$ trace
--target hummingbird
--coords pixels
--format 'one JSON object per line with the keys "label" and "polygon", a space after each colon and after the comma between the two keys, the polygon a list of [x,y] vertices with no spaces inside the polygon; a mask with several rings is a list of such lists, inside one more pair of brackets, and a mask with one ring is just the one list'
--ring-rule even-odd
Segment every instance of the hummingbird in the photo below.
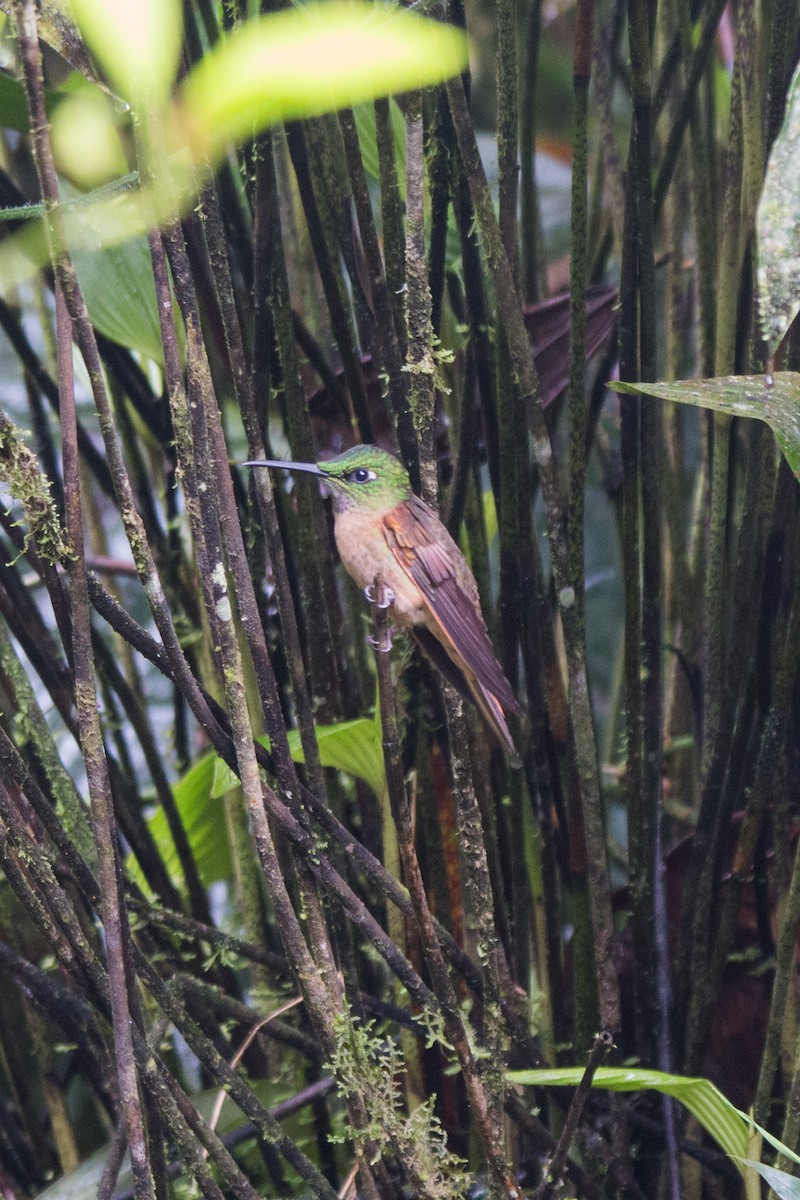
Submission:
{"label": "hummingbird", "polygon": [[335,458],[317,463],[265,460],[245,462],[242,466],[279,468],[311,474],[323,479],[333,499],[335,540],[343,566],[371,601],[375,578],[380,574],[390,602],[390,614],[395,625],[409,628],[418,643],[450,682],[473,699],[489,727],[513,761],[518,761],[514,743],[507,725],[504,710],[520,714],[520,705],[496,657],[481,610],[477,584],[464,556],[435,511],[413,492],[406,469],[394,455],[374,445],[357,445]]}

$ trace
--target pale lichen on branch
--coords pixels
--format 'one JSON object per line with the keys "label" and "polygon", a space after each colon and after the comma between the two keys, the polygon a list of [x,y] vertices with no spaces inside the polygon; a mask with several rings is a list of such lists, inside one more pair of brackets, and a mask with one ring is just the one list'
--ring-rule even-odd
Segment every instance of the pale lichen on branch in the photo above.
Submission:
{"label": "pale lichen on branch", "polygon": [[28,524],[25,534],[25,548],[33,539],[38,553],[50,563],[62,562],[73,557],[51,493],[51,482],[42,473],[36,456],[25,443],[21,432],[0,408],[0,483],[5,483],[11,496],[22,508],[22,523]]}

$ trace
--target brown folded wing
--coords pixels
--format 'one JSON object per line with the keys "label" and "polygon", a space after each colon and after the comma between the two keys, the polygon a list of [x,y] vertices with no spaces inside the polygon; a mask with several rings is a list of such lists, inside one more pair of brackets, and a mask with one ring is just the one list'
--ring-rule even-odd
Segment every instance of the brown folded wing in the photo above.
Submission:
{"label": "brown folded wing", "polygon": [[467,672],[504,708],[519,712],[520,706],[498,662],[481,613],[477,586],[460,551],[436,516],[415,495],[392,510],[383,518],[387,541],[395,557],[420,589],[443,639],[449,642]]}

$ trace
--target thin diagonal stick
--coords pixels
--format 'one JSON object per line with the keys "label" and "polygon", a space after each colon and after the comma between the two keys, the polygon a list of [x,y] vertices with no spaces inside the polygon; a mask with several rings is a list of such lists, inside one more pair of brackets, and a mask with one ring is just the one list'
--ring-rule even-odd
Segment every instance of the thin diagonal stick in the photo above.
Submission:
{"label": "thin diagonal stick", "polygon": [[583,1076],[572,1099],[563,1128],[551,1161],[545,1169],[543,1179],[533,1196],[533,1200],[543,1200],[552,1194],[557,1185],[566,1163],[567,1155],[578,1125],[583,1108],[590,1091],[595,1073],[603,1058],[614,1042],[611,1033],[603,1031],[596,1035]]}

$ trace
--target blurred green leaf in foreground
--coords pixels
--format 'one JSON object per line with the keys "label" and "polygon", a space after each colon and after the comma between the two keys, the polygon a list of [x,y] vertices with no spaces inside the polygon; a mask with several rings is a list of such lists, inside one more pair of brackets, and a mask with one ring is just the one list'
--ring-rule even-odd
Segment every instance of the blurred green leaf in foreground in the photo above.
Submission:
{"label": "blurred green leaf in foreground", "polygon": [[[247,20],[213,47],[170,97],[176,64],[174,48],[181,31],[175,4],[145,4],[142,22],[136,5],[136,37],[128,38],[128,20],[116,21],[116,8],[129,9],[124,3],[108,6],[95,0],[85,0],[75,8],[79,27],[96,56],[130,104],[137,131],[140,185],[110,196],[100,189],[92,203],[82,202],[80,217],[70,208],[65,212],[65,232],[70,247],[113,245],[165,223],[188,209],[204,176],[220,162],[230,144],[245,141],[277,122],[307,117],[446,80],[462,71],[468,59],[464,32],[398,9],[355,3],[313,5]],[[85,96],[64,101],[57,125],[61,169],[70,177],[98,181],[107,169],[120,167],[116,113],[111,105],[89,104]],[[45,241],[38,227],[10,238],[0,254],[0,286],[7,287],[28,278],[48,259]],[[23,215],[38,216],[42,210],[32,207]]]}

